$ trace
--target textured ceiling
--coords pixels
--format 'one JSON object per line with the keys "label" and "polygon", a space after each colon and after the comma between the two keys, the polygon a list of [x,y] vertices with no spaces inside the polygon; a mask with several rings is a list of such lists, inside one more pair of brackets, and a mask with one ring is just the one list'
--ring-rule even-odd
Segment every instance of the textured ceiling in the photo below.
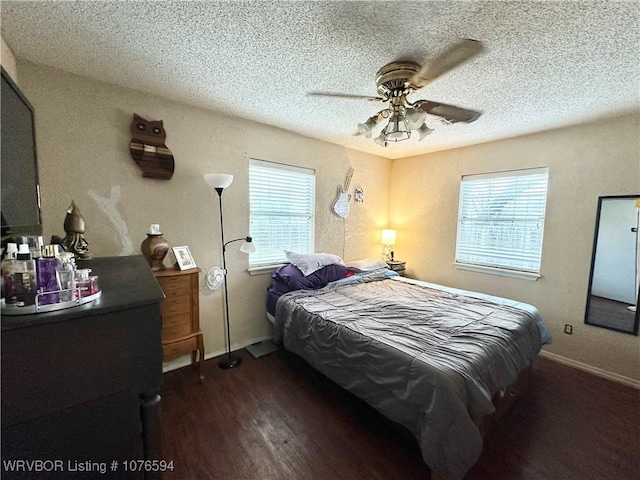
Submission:
{"label": "textured ceiling", "polygon": [[[468,145],[564,126],[640,109],[640,2],[622,2],[488,2],[484,1],[378,2],[317,1],[313,2],[27,2],[1,1],[1,35],[17,58],[53,66],[70,72],[274,126],[369,153],[395,158]],[[357,125],[379,110],[380,104],[365,101],[306,96],[313,91],[376,95],[375,74],[385,64],[402,58],[421,63],[461,38],[472,38],[484,43],[486,52],[434,81],[414,95],[414,99],[429,99],[485,112],[472,124],[441,125],[436,116],[427,121],[436,131],[421,142],[414,138],[384,148],[361,136],[354,136]]]}

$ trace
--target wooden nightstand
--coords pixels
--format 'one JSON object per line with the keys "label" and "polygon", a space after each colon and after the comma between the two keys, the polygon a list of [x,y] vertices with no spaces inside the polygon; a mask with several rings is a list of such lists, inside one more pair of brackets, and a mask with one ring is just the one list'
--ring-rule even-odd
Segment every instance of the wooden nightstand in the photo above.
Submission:
{"label": "wooden nightstand", "polygon": [[405,276],[405,270],[406,262],[404,261],[399,261],[396,260],[392,261],[388,261],[386,262],[389,268],[390,269],[396,272],[401,276]]}
{"label": "wooden nightstand", "polygon": [[202,381],[202,363],[204,359],[204,347],[203,334],[200,328],[199,320],[199,268],[186,270],[170,269],[153,272],[165,295],[165,300],[161,303],[162,323],[162,346],[165,360],[173,358],[190,352],[192,357],[192,366],[197,364],[199,377]]}

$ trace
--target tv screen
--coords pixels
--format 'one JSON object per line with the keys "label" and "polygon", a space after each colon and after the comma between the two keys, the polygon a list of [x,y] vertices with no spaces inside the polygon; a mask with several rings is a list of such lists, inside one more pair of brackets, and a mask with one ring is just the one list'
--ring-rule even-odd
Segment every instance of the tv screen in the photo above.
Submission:
{"label": "tv screen", "polygon": [[1,168],[0,172],[1,186],[2,240],[13,235],[42,235],[39,183],[35,137],[34,111],[32,106],[7,73],[2,69],[0,110],[1,114]]}

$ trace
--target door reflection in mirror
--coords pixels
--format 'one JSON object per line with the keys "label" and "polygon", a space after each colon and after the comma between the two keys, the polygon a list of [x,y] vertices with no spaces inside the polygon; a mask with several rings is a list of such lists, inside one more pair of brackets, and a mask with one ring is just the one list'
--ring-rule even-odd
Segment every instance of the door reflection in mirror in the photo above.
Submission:
{"label": "door reflection in mirror", "polygon": [[595,233],[585,317],[585,323],[626,333],[638,335],[638,328],[640,312],[637,307],[640,290],[640,240],[638,230],[640,226],[640,195],[628,195],[626,196],[604,196],[599,198],[598,204]]}

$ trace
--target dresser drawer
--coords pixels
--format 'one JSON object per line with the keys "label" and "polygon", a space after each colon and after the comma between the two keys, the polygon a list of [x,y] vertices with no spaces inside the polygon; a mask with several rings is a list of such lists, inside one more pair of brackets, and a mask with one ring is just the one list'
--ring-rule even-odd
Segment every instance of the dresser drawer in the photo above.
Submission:
{"label": "dresser drawer", "polygon": [[185,326],[191,329],[191,324],[192,320],[190,312],[182,314],[174,315],[163,315],[162,326],[163,329],[166,329]]}
{"label": "dresser drawer", "polygon": [[194,336],[184,340],[177,342],[163,344],[163,352],[165,357],[171,357],[191,352],[198,349],[197,341],[198,337],[195,334]]}
{"label": "dresser drawer", "polygon": [[189,275],[181,275],[177,276],[159,277],[158,281],[164,293],[167,298],[174,296],[189,295],[191,294],[191,280]]}
{"label": "dresser drawer", "polygon": [[164,316],[169,316],[181,314],[191,314],[191,304],[192,300],[190,295],[183,295],[179,296],[169,296],[162,302],[161,307],[161,311]]}
{"label": "dresser drawer", "polygon": [[168,269],[154,272],[157,280],[165,295],[165,299],[160,306],[162,317],[162,328],[161,332],[162,346],[165,361],[184,355],[192,354],[192,362],[198,365],[199,379],[202,379],[202,365],[204,358],[204,345],[203,335],[199,325],[199,285],[198,281],[201,270],[197,267],[189,270]]}
{"label": "dresser drawer", "polygon": [[163,319],[162,338],[162,342],[170,341],[177,338],[185,336],[192,332],[190,315],[181,315],[179,316],[166,317]]}

